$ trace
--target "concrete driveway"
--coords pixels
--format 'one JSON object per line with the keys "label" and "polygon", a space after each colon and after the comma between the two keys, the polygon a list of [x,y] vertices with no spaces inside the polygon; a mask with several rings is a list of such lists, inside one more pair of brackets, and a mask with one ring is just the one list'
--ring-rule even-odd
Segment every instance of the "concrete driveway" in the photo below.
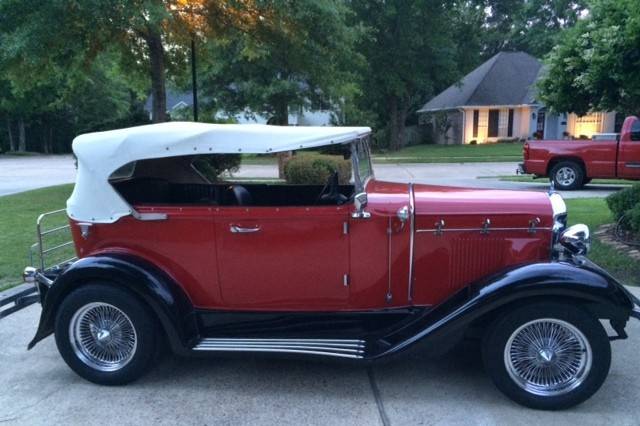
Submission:
{"label": "concrete driveway", "polygon": [[445,424],[466,425],[526,425],[539,424],[580,426],[609,424],[618,426],[640,424],[640,382],[636,379],[640,361],[640,322],[631,319],[628,329],[630,340],[613,343],[613,359],[609,377],[598,393],[584,404],[564,412],[543,412],[527,409],[513,403],[496,390],[483,370],[477,348],[464,346],[439,359],[428,360],[415,356],[370,369],[342,364],[280,360],[207,358],[188,359],[166,356],[152,372],[138,381],[125,387],[101,387],[82,380],[69,369],[59,356],[51,336],[27,353],[26,346],[34,332],[40,310],[38,304],[0,320],[0,424],[40,425],[63,424],[101,425],[106,424],[199,424],[231,425],[242,424],[275,425],[423,425]]}
{"label": "concrete driveway", "polygon": [[[374,164],[377,179],[383,180],[467,187],[547,191],[549,186],[547,180],[540,180],[540,183],[504,182],[497,179],[477,179],[480,177],[514,175],[518,163],[477,163],[389,164]],[[0,156],[0,196],[48,186],[74,182],[76,173],[73,157],[65,156],[6,157]],[[609,185],[588,185],[585,189],[578,191],[565,191],[560,193],[566,198],[605,197],[623,186]],[[246,165],[235,176],[248,178],[249,177],[277,178],[277,167],[273,165]]]}
{"label": "concrete driveway", "polygon": [[75,178],[75,163],[73,157],[69,155],[53,155],[49,156],[0,156],[0,196],[11,194],[44,187],[74,182]]}

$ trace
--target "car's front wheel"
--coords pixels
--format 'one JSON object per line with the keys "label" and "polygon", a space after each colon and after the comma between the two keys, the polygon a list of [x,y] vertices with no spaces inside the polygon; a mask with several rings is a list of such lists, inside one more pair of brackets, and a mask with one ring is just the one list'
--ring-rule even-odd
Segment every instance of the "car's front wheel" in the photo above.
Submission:
{"label": "car's front wheel", "polygon": [[106,283],[98,283],[84,285],[66,296],[59,307],[55,322],[55,338],[60,353],[67,364],[80,376],[92,382],[107,385],[116,385],[128,383],[136,379],[146,372],[152,363],[156,350],[157,332],[153,318],[146,307],[132,294],[122,289]]}
{"label": "car's front wheel", "polygon": [[575,305],[550,302],[527,305],[508,312],[495,322],[483,341],[483,356],[486,368],[495,384],[502,392],[515,401],[530,408],[553,410],[569,408],[586,400],[598,390],[606,378],[610,367],[611,351],[608,336],[597,318]]}

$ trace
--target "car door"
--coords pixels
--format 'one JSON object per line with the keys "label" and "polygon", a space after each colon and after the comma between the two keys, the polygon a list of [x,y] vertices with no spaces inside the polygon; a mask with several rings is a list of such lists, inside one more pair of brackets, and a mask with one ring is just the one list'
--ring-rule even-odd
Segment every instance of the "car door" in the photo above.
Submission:
{"label": "car door", "polygon": [[348,283],[349,263],[348,206],[316,206],[312,207],[221,207],[215,210],[214,220],[219,283],[225,308],[248,310],[318,311],[339,309],[348,303],[349,293]]}
{"label": "car door", "polygon": [[621,136],[621,140],[619,144],[618,167],[618,176],[623,178],[640,179],[640,120],[635,119],[629,124],[625,123]]}

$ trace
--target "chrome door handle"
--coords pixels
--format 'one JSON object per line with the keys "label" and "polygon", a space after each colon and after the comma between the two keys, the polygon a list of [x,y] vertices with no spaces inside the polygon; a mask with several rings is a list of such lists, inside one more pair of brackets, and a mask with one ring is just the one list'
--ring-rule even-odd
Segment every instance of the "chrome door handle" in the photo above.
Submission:
{"label": "chrome door handle", "polygon": [[260,231],[261,227],[257,226],[253,228],[246,228],[235,225],[230,225],[230,232],[233,233],[254,233]]}

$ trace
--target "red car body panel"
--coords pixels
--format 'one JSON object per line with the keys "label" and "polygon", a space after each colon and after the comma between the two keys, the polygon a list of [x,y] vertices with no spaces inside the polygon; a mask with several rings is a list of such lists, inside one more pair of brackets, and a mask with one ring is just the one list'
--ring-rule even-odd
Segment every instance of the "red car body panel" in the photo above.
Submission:
{"label": "red car body panel", "polygon": [[[473,190],[423,185],[411,185],[370,180],[367,185],[369,219],[352,218],[354,205],[301,207],[225,207],[140,205],[135,207],[139,213],[165,213],[168,219],[160,221],[141,221],[129,215],[111,224],[93,224],[87,238],[82,237],[78,224],[71,221],[77,252],[79,258],[106,252],[122,252],[142,258],[161,268],[180,284],[196,308],[245,311],[353,311],[437,304],[460,288],[511,265],[548,259],[550,254],[552,217],[550,202],[546,194],[488,190]],[[415,205],[414,223],[402,223],[397,216],[398,209]],[[447,222],[441,236],[434,231],[434,223],[440,220]],[[260,230],[252,233],[232,233],[232,226]],[[482,226],[489,219],[488,233],[482,233]],[[536,224],[536,231],[528,229],[533,220]],[[414,256],[411,260],[412,227]]]}
{"label": "red car body panel", "polygon": [[620,136],[620,141],[615,140],[552,140],[528,141],[524,148],[524,172],[540,176],[549,176],[553,165],[561,161],[574,161],[584,166],[585,173],[587,178],[611,178],[640,179],[640,143],[632,140],[631,135],[632,126],[637,125],[638,117],[628,117],[624,122]]}
{"label": "red car body panel", "polygon": [[[477,190],[415,185],[416,220],[415,248],[414,301],[419,304],[437,304],[458,290],[473,282],[513,265],[549,258],[550,254],[553,219],[548,196],[543,193],[491,190]],[[484,233],[483,227],[488,219],[489,225]],[[444,223],[439,233],[438,223]],[[531,226],[535,222],[535,231]]]}

